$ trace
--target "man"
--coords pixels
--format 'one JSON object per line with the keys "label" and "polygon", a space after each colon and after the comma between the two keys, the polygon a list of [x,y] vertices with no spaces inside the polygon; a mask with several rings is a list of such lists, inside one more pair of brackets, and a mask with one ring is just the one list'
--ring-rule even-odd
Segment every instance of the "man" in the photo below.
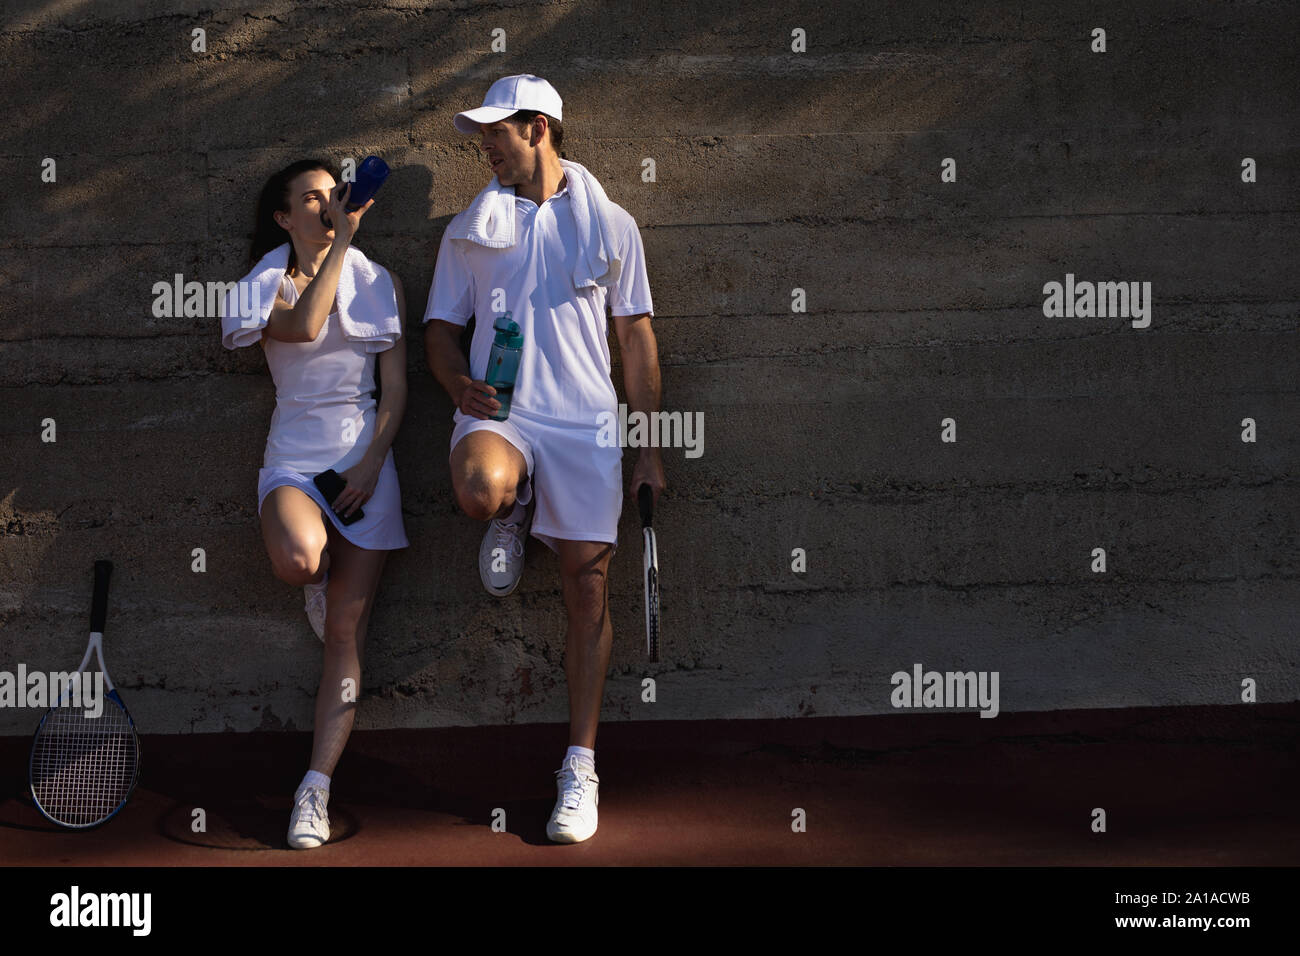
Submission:
{"label": "man", "polygon": [[[617,415],[617,396],[611,379],[606,310],[609,305],[619,342],[630,411],[659,411],[660,383],[652,305],[641,238],[634,218],[613,201],[582,166],[560,159],[562,100],[548,81],[526,73],[502,78],[491,86],[481,107],[455,115],[457,130],[475,136],[495,177],[469,207],[454,218],[443,235],[424,320],[428,366],[456,404],[449,465],[456,497],[467,516],[491,522],[480,546],[479,567],[484,586],[494,595],[506,596],[516,588],[523,568],[524,542],[530,531],[557,553],[567,616],[565,666],[569,695],[569,746],[557,777],[558,797],[546,831],[551,840],[570,844],[588,839],[596,830],[598,797],[594,745],[612,638],[606,577],[622,508],[621,448],[597,441],[605,413]],[[502,406],[485,380],[495,317],[509,310],[522,331],[523,345],[507,421],[489,418]],[[656,500],[666,484],[658,447],[642,447],[628,492],[648,483]],[[468,364],[458,342],[471,314],[477,319]]]}

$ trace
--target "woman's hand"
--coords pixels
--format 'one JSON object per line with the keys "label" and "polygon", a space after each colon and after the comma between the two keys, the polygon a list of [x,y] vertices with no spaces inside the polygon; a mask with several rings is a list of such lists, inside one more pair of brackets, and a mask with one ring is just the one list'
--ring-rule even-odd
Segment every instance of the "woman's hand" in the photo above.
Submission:
{"label": "woman's hand", "polygon": [[338,184],[331,190],[328,203],[328,216],[335,233],[335,239],[349,242],[356,233],[362,216],[375,203],[373,198],[356,210],[350,211],[345,208],[346,194],[350,192],[351,183],[344,182]]}
{"label": "woman's hand", "polygon": [[344,517],[348,517],[358,508],[370,499],[376,486],[383,462],[377,462],[367,454],[359,463],[340,473],[347,486],[331,504],[334,511]]}

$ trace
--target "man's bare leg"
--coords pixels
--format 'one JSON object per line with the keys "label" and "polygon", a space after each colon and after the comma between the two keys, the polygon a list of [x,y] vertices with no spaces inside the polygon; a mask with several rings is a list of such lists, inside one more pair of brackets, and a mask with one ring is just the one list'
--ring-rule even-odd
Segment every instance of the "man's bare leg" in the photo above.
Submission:
{"label": "man's bare leg", "polygon": [[527,466],[523,453],[500,435],[488,430],[477,430],[464,435],[452,450],[450,462],[454,492],[463,511],[470,517],[481,521],[507,517],[514,508],[518,492],[528,479]]}
{"label": "man's bare leg", "polygon": [[557,545],[567,618],[565,664],[570,706],[569,744],[594,749],[605,680],[612,646],[612,626],[608,605],[608,567],[613,551],[612,545],[604,542],[559,540]]}

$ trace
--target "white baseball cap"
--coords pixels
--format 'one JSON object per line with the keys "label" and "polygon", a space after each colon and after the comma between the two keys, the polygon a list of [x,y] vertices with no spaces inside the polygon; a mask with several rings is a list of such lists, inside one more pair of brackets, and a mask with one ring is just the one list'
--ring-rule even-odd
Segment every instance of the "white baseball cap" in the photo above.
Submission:
{"label": "white baseball cap", "polygon": [[507,117],[519,110],[531,110],[547,114],[557,120],[561,120],[562,101],[558,93],[548,81],[532,74],[521,74],[504,77],[495,81],[489,89],[480,108],[455,114],[454,123],[457,130],[465,134],[478,134],[480,124],[491,124]]}

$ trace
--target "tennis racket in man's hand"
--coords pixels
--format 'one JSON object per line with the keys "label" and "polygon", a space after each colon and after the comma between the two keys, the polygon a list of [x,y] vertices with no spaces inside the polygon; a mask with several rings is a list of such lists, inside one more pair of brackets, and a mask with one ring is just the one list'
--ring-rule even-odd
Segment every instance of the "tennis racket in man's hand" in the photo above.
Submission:
{"label": "tennis racket in man's hand", "polygon": [[659,662],[660,612],[657,549],[655,533],[652,527],[653,507],[653,491],[649,484],[642,484],[638,487],[637,496],[644,537],[643,578],[645,591],[647,653],[651,662]]}
{"label": "tennis racket in man's hand", "polygon": [[[71,693],[71,685],[62,686],[57,703],[44,715],[34,737],[29,764],[29,783],[36,806],[50,821],[68,828],[82,829],[98,825],[115,815],[127,802],[135,787],[140,767],[140,747],[135,725],[103,664],[102,645],[112,564],[106,560],[96,561],[89,642],[79,669],[82,691],[79,701]],[[87,716],[88,695],[85,691],[95,675],[86,668],[94,651],[105,692],[97,713]]]}

